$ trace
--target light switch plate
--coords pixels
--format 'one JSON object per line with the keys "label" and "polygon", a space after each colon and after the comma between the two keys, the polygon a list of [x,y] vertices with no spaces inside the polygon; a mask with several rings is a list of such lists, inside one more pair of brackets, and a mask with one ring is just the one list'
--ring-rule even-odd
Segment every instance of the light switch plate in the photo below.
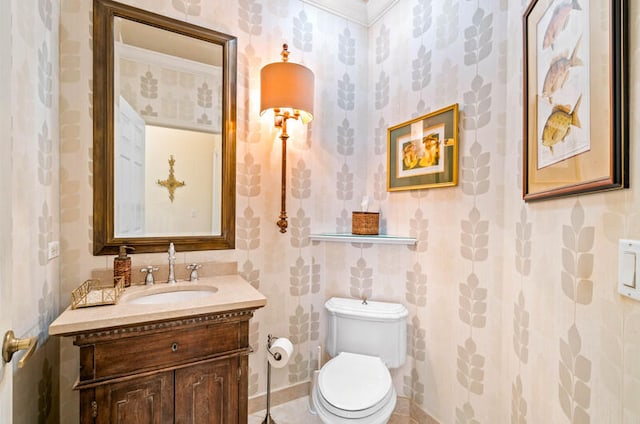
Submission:
{"label": "light switch plate", "polygon": [[640,300],[640,241],[637,240],[619,239],[618,266],[618,278],[617,287],[620,294],[636,300]]}

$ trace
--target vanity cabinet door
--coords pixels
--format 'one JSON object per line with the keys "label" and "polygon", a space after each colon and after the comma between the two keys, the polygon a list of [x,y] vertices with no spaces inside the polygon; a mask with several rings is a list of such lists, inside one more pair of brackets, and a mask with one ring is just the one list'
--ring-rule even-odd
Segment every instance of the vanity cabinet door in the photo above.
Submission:
{"label": "vanity cabinet door", "polygon": [[74,342],[80,349],[80,378],[75,388],[80,391],[80,424],[248,424],[248,356],[251,352],[248,333],[251,311],[217,313],[183,320],[165,321],[109,331],[77,336]]}
{"label": "vanity cabinet door", "polygon": [[238,396],[238,378],[240,361],[238,356],[204,363],[181,369],[175,371],[175,424],[237,424],[239,411]]}
{"label": "vanity cabinet door", "polygon": [[95,387],[95,404],[84,405],[95,410],[91,411],[95,418],[95,424],[138,424],[142,423],[157,424],[164,424],[173,422],[174,416],[174,371],[170,371]]}

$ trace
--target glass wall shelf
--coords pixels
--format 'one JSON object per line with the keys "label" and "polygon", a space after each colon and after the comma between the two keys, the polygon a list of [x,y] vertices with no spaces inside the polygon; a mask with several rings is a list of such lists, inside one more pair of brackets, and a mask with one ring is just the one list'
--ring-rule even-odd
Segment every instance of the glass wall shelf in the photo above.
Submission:
{"label": "glass wall shelf", "polygon": [[406,245],[416,245],[416,239],[411,237],[405,237],[386,235],[357,235],[346,233],[342,234],[330,233],[324,233],[320,234],[311,234],[309,238],[313,241],[338,242],[353,243],[393,244]]}

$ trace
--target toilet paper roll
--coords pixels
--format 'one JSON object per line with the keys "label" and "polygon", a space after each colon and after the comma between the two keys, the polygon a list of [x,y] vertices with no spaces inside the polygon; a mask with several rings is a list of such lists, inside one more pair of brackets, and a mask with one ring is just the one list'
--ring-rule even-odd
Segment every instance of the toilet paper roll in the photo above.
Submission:
{"label": "toilet paper roll", "polygon": [[[271,365],[275,368],[282,368],[287,364],[293,353],[293,346],[290,340],[286,338],[277,338],[269,350],[274,355],[268,354],[268,360]],[[280,359],[276,359],[277,356]]]}

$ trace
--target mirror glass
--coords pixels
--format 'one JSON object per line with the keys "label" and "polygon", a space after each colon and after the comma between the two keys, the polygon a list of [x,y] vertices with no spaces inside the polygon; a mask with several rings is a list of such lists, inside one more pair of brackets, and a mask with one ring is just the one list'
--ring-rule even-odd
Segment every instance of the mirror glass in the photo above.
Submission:
{"label": "mirror glass", "polygon": [[196,250],[233,248],[235,205],[235,74],[235,38],[138,9],[108,1],[96,0],[94,23],[94,175],[105,179],[94,179],[94,231],[94,243],[94,254],[115,253],[118,246],[125,244],[136,248],[138,252],[164,251],[172,241],[178,250]]}
{"label": "mirror glass", "polygon": [[114,21],[114,172],[115,176],[114,197],[115,218],[114,225],[115,237],[132,237],[198,235],[220,235],[221,168],[222,88],[222,46],[129,20],[117,17]]}

